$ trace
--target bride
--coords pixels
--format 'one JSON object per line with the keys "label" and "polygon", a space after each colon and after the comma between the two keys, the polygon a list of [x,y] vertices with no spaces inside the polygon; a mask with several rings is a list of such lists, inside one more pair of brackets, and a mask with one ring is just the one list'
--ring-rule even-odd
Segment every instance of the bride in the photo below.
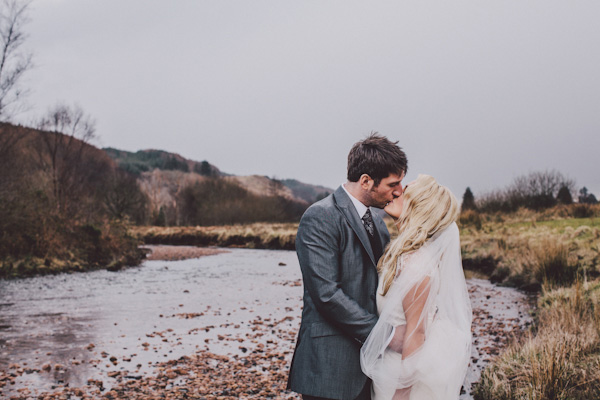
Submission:
{"label": "bride", "polygon": [[391,242],[378,264],[379,282],[377,293],[378,322],[361,349],[361,366],[364,373],[372,379],[372,400],[421,400],[438,399],[443,400],[458,399],[468,366],[471,346],[471,328],[472,312],[462,268],[458,228],[455,222],[459,213],[458,201],[447,188],[438,184],[432,176],[419,175],[418,179],[407,186],[402,196],[387,205],[384,210],[394,218],[399,229],[399,236]]}

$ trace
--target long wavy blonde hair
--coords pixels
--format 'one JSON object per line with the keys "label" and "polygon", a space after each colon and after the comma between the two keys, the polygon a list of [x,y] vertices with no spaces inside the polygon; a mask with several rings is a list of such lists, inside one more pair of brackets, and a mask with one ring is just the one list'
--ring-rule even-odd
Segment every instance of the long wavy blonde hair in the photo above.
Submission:
{"label": "long wavy blonde hair", "polygon": [[402,212],[399,218],[395,223],[399,230],[399,236],[390,242],[379,262],[377,268],[380,275],[385,271],[383,278],[383,296],[387,293],[397,273],[398,261],[402,254],[412,252],[422,247],[427,240],[456,221],[459,215],[459,208],[458,201],[448,188],[438,184],[432,176],[420,174],[415,182],[409,184],[403,194],[403,203]]}

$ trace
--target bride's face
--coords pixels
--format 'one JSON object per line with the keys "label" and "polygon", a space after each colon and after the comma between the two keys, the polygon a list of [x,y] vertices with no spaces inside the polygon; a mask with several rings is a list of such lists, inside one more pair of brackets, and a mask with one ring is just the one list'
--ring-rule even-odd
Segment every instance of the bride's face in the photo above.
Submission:
{"label": "bride's face", "polygon": [[384,211],[394,219],[399,219],[402,214],[405,192],[407,188],[410,184],[414,183],[416,181],[412,181],[412,182],[408,184],[402,188],[401,195],[390,202],[385,206]]}
{"label": "bride's face", "polygon": [[400,196],[394,199],[385,206],[384,211],[394,219],[398,219],[400,216],[402,212],[404,194],[403,192]]}

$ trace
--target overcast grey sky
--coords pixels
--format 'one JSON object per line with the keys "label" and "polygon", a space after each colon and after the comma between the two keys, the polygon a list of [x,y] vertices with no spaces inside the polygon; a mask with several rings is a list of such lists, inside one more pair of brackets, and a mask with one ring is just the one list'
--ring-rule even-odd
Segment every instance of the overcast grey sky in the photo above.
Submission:
{"label": "overcast grey sky", "polygon": [[507,185],[516,176],[538,170],[557,169],[600,196],[599,158],[600,144],[600,1],[490,1],[265,1],[37,0],[31,5],[28,46],[34,52],[36,67],[28,76],[31,111],[24,118],[38,115],[57,102],[77,103],[97,120],[98,144],[131,151],[151,148],[172,151],[194,160],[207,160],[226,172],[241,175],[256,174],[295,179],[334,188],[345,180],[346,157],[351,145],[374,129],[400,143],[409,157],[409,181],[421,172],[433,175],[460,197],[468,185],[477,194]]}

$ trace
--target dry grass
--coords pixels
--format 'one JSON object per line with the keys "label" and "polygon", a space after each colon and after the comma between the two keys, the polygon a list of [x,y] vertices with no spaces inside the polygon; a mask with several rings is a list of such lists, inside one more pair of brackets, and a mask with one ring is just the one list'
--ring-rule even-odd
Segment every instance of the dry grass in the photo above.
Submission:
{"label": "dry grass", "polygon": [[528,290],[540,292],[535,326],[530,333],[513,344],[486,368],[474,391],[475,400],[510,400],[600,399],[600,261],[600,220],[596,218],[573,218],[574,214],[597,215],[598,207],[587,207],[584,211],[564,206],[540,213],[525,210],[509,215],[479,215],[481,225],[477,226],[477,218],[469,215],[461,220],[461,238],[464,266],[480,273],[485,273],[494,281]]}
{"label": "dry grass", "polygon": [[549,237],[543,239],[539,244],[532,249],[534,258],[533,271],[533,275],[536,280],[546,286],[559,286],[562,284],[569,284],[574,281],[577,273],[577,265],[569,256],[569,250],[566,242],[556,237]]}
{"label": "dry grass", "polygon": [[255,223],[246,225],[235,225],[204,227],[136,227],[132,229],[132,234],[138,237],[146,244],[160,244],[206,246],[239,247],[266,249],[278,249],[293,250],[295,246],[295,239],[298,223]]}
{"label": "dry grass", "polygon": [[554,218],[544,220],[542,214],[533,214],[527,210],[511,215],[479,215],[481,226],[467,222],[474,220],[472,216],[461,220],[461,239],[463,258],[463,265],[466,269],[487,275],[494,282],[531,291],[539,291],[543,284],[554,286],[570,286],[578,276],[584,279],[593,279],[600,276],[600,251],[600,218],[560,218],[556,215],[560,209],[554,214],[545,216]]}
{"label": "dry grass", "polygon": [[578,281],[573,287],[545,291],[538,301],[539,312],[536,331],[531,333],[519,342],[515,343],[483,372],[481,380],[476,387],[474,394],[475,400],[488,400],[529,399],[533,400],[576,399],[600,399],[600,319],[600,281],[582,284]]}

